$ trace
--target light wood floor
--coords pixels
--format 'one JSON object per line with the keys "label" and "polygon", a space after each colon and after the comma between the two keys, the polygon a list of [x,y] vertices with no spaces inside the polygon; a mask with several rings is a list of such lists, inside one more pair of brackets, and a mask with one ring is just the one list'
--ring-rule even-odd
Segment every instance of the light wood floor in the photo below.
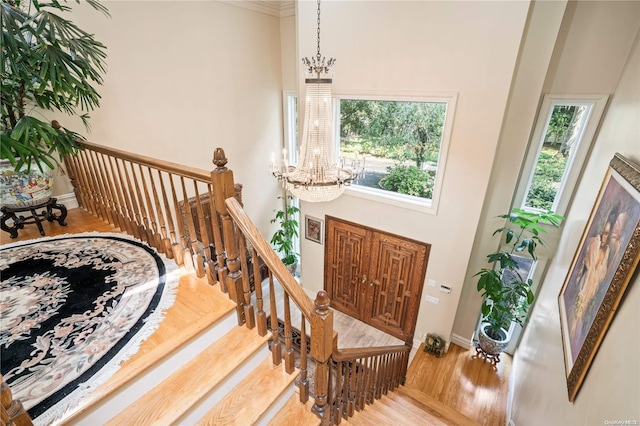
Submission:
{"label": "light wood floor", "polygon": [[501,354],[501,362],[496,365],[491,364],[476,356],[475,348],[468,350],[452,343],[447,353],[438,358],[423,351],[423,343],[414,358],[408,369],[406,386],[420,391],[484,426],[504,425],[506,421],[506,406],[508,391],[509,375],[511,371],[512,359],[506,354]]}
{"label": "light wood floor", "polygon": [[[407,374],[407,387],[421,391],[446,405],[483,425],[505,425],[509,375],[511,370],[511,358],[503,354],[502,362],[495,366],[477,357],[474,349],[467,350],[451,343],[448,353],[439,358],[423,352],[422,346],[416,352]],[[95,231],[102,232],[119,232],[117,229],[80,209],[70,209],[67,219],[68,226],[64,227],[55,222],[51,223],[44,221],[43,226],[47,236]],[[194,315],[206,315],[207,307],[202,305],[203,299],[195,296],[192,303],[181,303],[180,312],[176,312],[176,323],[169,328],[168,336],[183,328],[183,324],[196,322]],[[12,240],[6,232],[0,232],[0,244],[33,239],[41,237],[35,225],[28,225],[19,232],[18,238]],[[196,289],[202,283],[190,275],[185,275],[181,280],[180,285],[193,290],[188,292],[182,292],[189,297],[197,294]],[[150,338],[141,349],[140,353],[146,353],[158,343]],[[362,333],[358,333],[354,345],[362,345],[372,341],[368,338],[363,340]],[[336,324],[348,330],[349,325],[344,325],[345,318],[336,314]]]}

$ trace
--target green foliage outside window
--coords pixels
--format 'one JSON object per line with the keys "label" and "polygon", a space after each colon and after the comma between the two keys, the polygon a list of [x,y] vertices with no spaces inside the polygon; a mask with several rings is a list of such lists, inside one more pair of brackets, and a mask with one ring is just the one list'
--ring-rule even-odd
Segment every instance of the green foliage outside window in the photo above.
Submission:
{"label": "green foliage outside window", "polygon": [[341,148],[348,150],[357,150],[365,154],[369,154],[401,161],[411,160],[419,168],[428,161],[437,162],[442,138],[443,127],[446,114],[446,103],[395,101],[354,100],[340,100],[340,126]]}
{"label": "green foliage outside window", "polygon": [[552,209],[566,166],[568,158],[560,154],[557,148],[543,148],[539,156],[531,186],[527,195],[525,206],[547,211]]}
{"label": "green foliage outside window", "polygon": [[366,170],[376,177],[365,180],[363,185],[414,196],[430,199],[432,195],[446,115],[447,103],[440,102],[357,100],[344,100],[340,100],[340,147],[341,155],[347,157],[366,155]]}
{"label": "green foliage outside window", "polygon": [[403,165],[397,164],[392,167],[387,168],[388,174],[380,180],[380,185],[385,189],[391,191],[430,199],[432,196],[433,186],[435,181],[435,177],[433,173],[421,169],[412,165]]}

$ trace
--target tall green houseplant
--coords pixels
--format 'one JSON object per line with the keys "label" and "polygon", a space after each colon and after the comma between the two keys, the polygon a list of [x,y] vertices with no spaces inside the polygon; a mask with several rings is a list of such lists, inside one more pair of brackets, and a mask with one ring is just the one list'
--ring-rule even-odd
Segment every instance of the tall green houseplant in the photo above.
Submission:
{"label": "tall green houseplant", "polygon": [[296,206],[292,204],[293,197],[289,196],[279,197],[277,199],[284,199],[284,209],[277,210],[275,216],[270,223],[278,223],[278,228],[274,233],[270,242],[276,251],[280,254],[282,262],[288,267],[293,268],[297,264],[298,256],[294,249],[294,238],[298,236],[299,223],[297,217],[299,210]]}
{"label": "tall green houseplant", "polygon": [[[0,140],[0,159],[7,159],[16,171],[25,165],[29,170],[33,161],[42,172],[44,166],[52,169],[63,156],[77,153],[79,147],[77,142],[84,139],[81,135],[63,126],[55,119],[51,121],[45,119],[45,111],[61,112],[69,116],[79,116],[89,131],[89,111],[99,107],[100,96],[94,86],[103,84],[102,75],[105,71],[106,47],[63,15],[72,9],[61,0],[2,0],[0,10],[3,32],[0,66],[2,74]],[[108,16],[108,10],[96,0],[85,0],[88,5]]]}
{"label": "tall green houseplant", "polygon": [[[540,246],[545,246],[540,234],[547,232],[540,224],[547,224],[557,228],[563,217],[552,212],[532,212],[514,208],[509,214],[505,214],[498,216],[508,220],[504,226],[495,230],[493,235],[500,234],[504,241],[505,245],[501,245],[496,251],[487,255],[488,262],[494,267],[481,269],[475,276],[479,276],[477,289],[484,298],[481,310],[483,323],[489,323],[485,330],[488,336],[496,340],[500,340],[501,329],[507,330],[512,322],[522,324],[526,319],[528,310],[534,299],[534,295],[531,289],[533,282],[531,278],[522,277],[518,271],[518,263],[515,256],[529,255],[533,260],[537,260],[536,249]],[[513,274],[513,279],[506,280],[507,273]]]}

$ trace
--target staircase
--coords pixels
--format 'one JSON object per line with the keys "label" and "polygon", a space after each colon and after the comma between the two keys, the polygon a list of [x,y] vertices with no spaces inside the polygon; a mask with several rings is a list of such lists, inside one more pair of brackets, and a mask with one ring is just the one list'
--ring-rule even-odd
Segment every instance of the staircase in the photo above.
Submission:
{"label": "staircase", "polygon": [[344,423],[348,425],[396,425],[409,424],[439,426],[479,426],[476,422],[446,406],[436,400],[417,390],[401,386],[395,392],[389,393],[374,404],[359,412]]}
{"label": "staircase", "polygon": [[[267,344],[268,336],[261,337],[255,331],[237,325],[235,305],[219,290],[219,285],[209,286],[204,279],[181,280],[178,301],[184,284],[192,287],[195,280],[197,288],[187,288],[207,297],[216,305],[214,311],[183,330],[173,330],[173,336],[147,352],[124,363],[120,371],[87,399],[85,404],[62,422],[69,425],[166,425],[173,424],[190,425],[227,424],[231,425],[266,424],[295,393],[294,382],[299,373],[286,374],[282,365],[273,366]],[[179,307],[173,312],[166,315],[179,315]],[[163,324],[156,334],[164,332]],[[144,344],[140,351],[145,352]]]}
{"label": "staircase", "polygon": [[[218,284],[211,286],[202,279],[191,277],[182,279],[174,311],[167,312],[167,319],[150,339],[165,339],[148,351],[144,344],[138,355],[124,363],[121,369],[103,386],[92,393],[83,406],[62,421],[66,425],[145,425],[274,425],[319,425],[321,420],[312,412],[313,398],[303,405],[300,401],[295,381],[299,373],[287,374],[284,370],[284,363],[274,366],[267,344],[268,336],[260,337],[256,331],[237,325],[235,306],[219,288]],[[356,425],[387,424],[472,425],[476,423],[418,391],[401,386],[342,422]],[[164,325],[175,315],[180,315],[184,292],[197,293],[216,308],[180,331]]]}
{"label": "staircase", "polygon": [[[214,153],[215,170],[211,172],[129,153],[85,142],[83,156],[65,159],[78,201],[91,214],[148,243],[194,272],[180,280],[177,300],[158,329],[108,382],[94,391],[60,422],[71,425],[141,425],[268,424],[319,424],[320,420],[311,413],[312,402],[300,403],[294,382],[299,373],[303,384],[299,395],[309,395],[308,380],[312,380],[325,420],[340,423],[342,413],[349,416],[365,407],[367,412],[374,413],[379,400],[388,398],[406,377],[409,352],[408,345],[344,348],[339,345],[327,294],[321,290],[313,300],[308,296],[287,270],[260,231],[242,208],[239,187],[235,184],[223,150],[218,147]],[[310,350],[300,352],[302,373],[295,368],[291,303],[300,311],[299,346]],[[274,366],[267,346],[267,328],[278,341],[277,319],[283,319],[285,344],[272,345],[279,363]],[[263,267],[269,275],[269,300],[260,293],[262,287],[250,288],[250,281],[263,282]],[[274,279],[283,290],[282,311],[275,300]],[[306,377],[307,357],[314,359],[315,377]],[[269,306],[272,319],[267,325],[264,304]],[[416,418],[424,415],[424,407],[417,405]],[[402,417],[391,422],[403,424],[406,418]],[[224,283],[225,292],[221,291],[217,281]]]}

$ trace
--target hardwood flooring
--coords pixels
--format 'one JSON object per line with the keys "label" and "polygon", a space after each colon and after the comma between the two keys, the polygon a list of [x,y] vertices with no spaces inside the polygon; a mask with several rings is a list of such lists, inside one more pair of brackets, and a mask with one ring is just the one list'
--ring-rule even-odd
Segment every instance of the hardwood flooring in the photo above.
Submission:
{"label": "hardwood flooring", "polygon": [[[81,209],[77,208],[68,210],[68,214],[66,220],[67,226],[60,225],[56,222],[49,222],[45,219],[42,223],[46,236],[53,236],[86,232],[107,232],[122,233],[119,229],[106,222],[99,218],[93,216]],[[18,237],[14,239],[10,238],[9,234],[4,231],[0,231],[0,245],[13,242],[30,240],[31,239],[42,238],[35,224],[25,225],[23,229],[18,230]],[[25,212],[20,215],[27,216],[29,212]]]}
{"label": "hardwood flooring", "polygon": [[[334,322],[333,327],[338,333],[338,348],[350,348],[369,347],[373,345],[383,346],[404,345],[404,341],[396,338],[365,323],[334,309]],[[276,307],[278,318],[282,319],[284,310],[284,300],[282,287],[277,282],[274,286],[277,302]],[[301,317],[301,312],[293,302],[290,302],[291,323],[294,328],[300,329]],[[264,304],[264,310],[267,316],[270,314],[269,293],[269,284],[268,279],[265,279],[262,284]],[[252,297],[252,303],[256,306],[255,293]],[[307,330],[310,330],[310,326],[307,321]]]}
{"label": "hardwood flooring", "polygon": [[[511,369],[511,358],[503,354],[502,361],[496,366],[477,357],[474,349],[467,350],[451,343],[448,353],[439,358],[423,352],[422,346],[417,351],[408,369],[406,387],[420,391],[456,411],[483,425],[501,425],[505,423],[509,376]],[[198,280],[190,274],[182,276],[176,305],[167,314],[168,323],[142,346],[139,354],[146,353],[160,343],[155,339],[175,335],[176,331],[183,330],[209,314],[211,306],[218,305],[202,295],[209,287],[204,280]],[[80,209],[70,209],[67,219],[68,226],[64,227],[55,222],[51,223],[44,221],[43,226],[47,236],[95,231],[102,232],[120,232],[118,229]],[[0,232],[0,244],[32,239],[41,237],[35,225],[28,225],[19,232],[18,238],[12,240],[6,232]],[[354,346],[366,344],[372,341],[369,337],[364,340],[361,333],[354,340]],[[350,326],[342,324],[343,318],[335,322],[346,329]],[[346,331],[339,336],[348,340]],[[128,362],[136,363],[136,356]],[[184,303],[180,302],[181,297],[185,297]]]}
{"label": "hardwood flooring", "polygon": [[423,351],[423,343],[414,358],[408,369],[406,387],[418,390],[482,425],[490,426],[499,425],[504,425],[506,421],[506,406],[508,391],[509,375],[511,371],[511,357],[506,354],[501,354],[501,362],[496,365],[490,363],[477,356],[474,348],[467,350],[455,344],[451,344],[447,353],[438,358]]}

